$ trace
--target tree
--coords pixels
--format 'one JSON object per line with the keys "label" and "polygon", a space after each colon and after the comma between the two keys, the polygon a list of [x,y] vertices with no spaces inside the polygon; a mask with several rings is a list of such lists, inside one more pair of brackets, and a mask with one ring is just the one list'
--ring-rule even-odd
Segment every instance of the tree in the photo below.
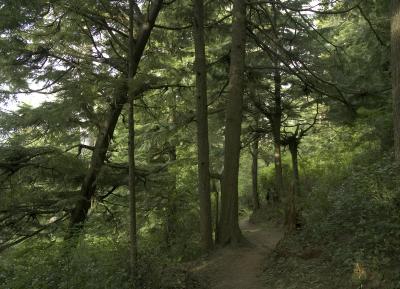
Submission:
{"label": "tree", "polygon": [[[254,120],[248,129],[249,139],[247,142],[249,143],[249,153],[250,151],[252,165],[251,166],[251,193],[252,207],[254,213],[261,208],[259,193],[258,175],[259,167],[258,161],[260,152],[260,140],[265,135],[264,131],[260,134],[261,127],[260,115],[259,111],[255,108],[250,107],[249,105],[245,106],[245,110],[251,115],[245,115],[250,118]],[[249,94],[251,94],[251,99],[255,99],[254,92],[254,86],[251,80],[251,76],[248,80]],[[253,73],[248,73],[251,75]]]}
{"label": "tree", "polygon": [[[108,114],[98,134],[92,156],[89,169],[85,177],[81,187],[81,197],[77,202],[71,214],[69,237],[73,236],[76,229],[80,229],[85,221],[90,207],[91,200],[95,193],[96,189],[96,184],[97,178],[102,167],[119,117],[123,107],[128,100],[128,86],[123,81],[117,90],[109,109]],[[149,13],[145,16],[139,13],[140,9],[136,11],[140,20],[139,24],[140,26],[138,34],[135,40],[135,45],[130,60],[130,73],[132,78],[136,75],[140,61],[159,12],[163,4],[163,0],[157,0],[150,5]]]}
{"label": "tree", "polygon": [[208,128],[208,122],[207,83],[206,56],[205,51],[204,28],[204,5],[203,0],[193,0],[193,30],[195,49],[195,62],[196,84],[196,105],[197,127],[198,164],[198,190],[200,202],[200,220],[202,247],[204,251],[209,251],[213,246],[212,233],[211,206],[210,191],[210,172],[209,151]]}
{"label": "tree", "polygon": [[238,180],[240,149],[241,145],[240,141],[244,85],[245,54],[246,34],[246,2],[243,0],[235,0],[233,4],[232,17],[232,37],[230,58],[230,62],[228,94],[226,102],[226,119],[224,149],[224,168],[221,192],[221,212],[219,230],[218,243],[222,245],[239,242],[242,236],[239,226],[238,213]]}
{"label": "tree", "polygon": [[393,111],[394,131],[394,145],[395,157],[398,162],[400,162],[400,1],[396,0],[392,0],[391,15],[391,56],[392,78]]}
{"label": "tree", "polygon": [[[134,107],[134,95],[132,94],[132,90],[128,90],[128,160],[129,180],[128,184],[129,190],[129,214],[130,220],[129,224],[130,246],[130,262],[131,276],[134,277],[137,260],[137,225],[136,212],[135,167],[135,123],[134,118],[135,114]],[[127,82],[128,88],[130,83],[133,79],[135,74],[134,45],[134,17],[135,5],[137,5],[134,0],[129,0],[129,12],[128,41],[128,69]]]}
{"label": "tree", "polygon": [[288,190],[288,194],[285,206],[285,224],[288,230],[290,231],[296,228],[299,213],[296,200],[301,196],[301,189],[298,158],[299,150],[299,146],[302,140],[312,128],[314,128],[317,122],[319,114],[319,105],[317,101],[315,115],[312,121],[307,121],[300,118],[301,116],[301,111],[305,112],[305,118],[307,115],[307,106],[311,106],[313,110],[314,101],[310,101],[303,104],[299,110],[300,113],[292,113],[294,114],[288,122],[290,123],[289,128],[292,131],[287,131],[285,126],[283,131],[282,144],[284,146],[288,146],[291,157],[292,169],[292,182]]}
{"label": "tree", "polygon": [[258,165],[259,145],[259,140],[258,138],[254,140],[251,152],[252,158],[252,192],[253,210],[256,211],[260,209],[260,203],[258,187]]}
{"label": "tree", "polygon": [[281,142],[281,134],[282,108],[282,97],[281,93],[282,85],[282,78],[279,66],[281,65],[278,59],[275,63],[274,74],[274,100],[273,111],[270,120],[272,129],[272,133],[274,142],[274,153],[275,175],[275,182],[276,190],[273,196],[273,200],[278,203],[282,197],[283,189],[283,176],[282,165]]}

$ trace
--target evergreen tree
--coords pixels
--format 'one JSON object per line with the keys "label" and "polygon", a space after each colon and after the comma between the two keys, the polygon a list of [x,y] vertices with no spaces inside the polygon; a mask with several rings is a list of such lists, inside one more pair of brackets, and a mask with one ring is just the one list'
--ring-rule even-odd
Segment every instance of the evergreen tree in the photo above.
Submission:
{"label": "evergreen tree", "polygon": [[226,103],[226,120],[225,131],[224,154],[224,167],[221,192],[221,218],[220,216],[218,243],[222,245],[239,242],[242,237],[238,221],[238,179],[240,151],[240,142],[242,115],[242,111],[244,88],[245,52],[246,38],[246,2],[241,0],[235,0],[232,12],[233,16],[232,25],[232,38],[230,59],[229,90]]}

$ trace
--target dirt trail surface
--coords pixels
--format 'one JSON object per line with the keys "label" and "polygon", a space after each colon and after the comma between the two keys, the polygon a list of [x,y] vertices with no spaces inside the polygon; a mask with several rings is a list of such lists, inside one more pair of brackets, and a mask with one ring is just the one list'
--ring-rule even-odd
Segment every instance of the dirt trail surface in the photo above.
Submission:
{"label": "dirt trail surface", "polygon": [[207,288],[214,289],[262,289],[266,288],[261,278],[264,260],[269,253],[274,249],[276,245],[283,236],[282,229],[270,224],[255,225],[246,220],[241,220],[240,226],[245,237],[251,244],[242,247],[228,248],[221,249],[216,252],[206,260],[196,266],[192,272],[206,280],[208,284]]}

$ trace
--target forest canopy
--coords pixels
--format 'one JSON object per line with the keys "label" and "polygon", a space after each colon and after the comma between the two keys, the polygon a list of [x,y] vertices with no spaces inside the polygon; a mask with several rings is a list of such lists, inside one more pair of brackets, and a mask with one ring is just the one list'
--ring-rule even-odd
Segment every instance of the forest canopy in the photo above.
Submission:
{"label": "forest canopy", "polygon": [[[219,288],[219,272],[234,275],[236,265],[225,259],[227,246],[254,265],[237,272],[257,276],[247,279],[238,273],[224,288],[400,288],[400,177],[400,0],[227,0],[215,1],[193,0],[86,0],[0,0],[0,287],[8,289],[45,288]],[[218,269],[213,269],[212,261],[219,252],[224,256]],[[202,259],[208,270],[194,269]]]}

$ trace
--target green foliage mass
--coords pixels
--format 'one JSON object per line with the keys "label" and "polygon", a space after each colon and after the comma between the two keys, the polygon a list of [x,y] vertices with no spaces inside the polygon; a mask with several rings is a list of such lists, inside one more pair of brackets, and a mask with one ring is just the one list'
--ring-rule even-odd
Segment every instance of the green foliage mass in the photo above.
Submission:
{"label": "green foliage mass", "polygon": [[397,269],[400,265],[397,257],[399,248],[400,221],[399,210],[400,186],[397,172],[399,167],[393,163],[391,153],[382,149],[380,134],[373,133],[374,129],[370,127],[372,116],[358,122],[350,127],[333,127],[304,143],[302,169],[304,177],[302,194],[300,198],[302,229],[294,233],[281,242],[274,255],[267,261],[265,279],[268,284],[273,284],[274,288],[354,288],[399,288],[400,275]]}
{"label": "green foliage mass", "polygon": [[[0,103],[6,103],[27,95],[32,97],[47,96],[46,101],[34,106],[23,104],[11,112],[4,106],[0,111],[0,289],[58,289],[130,288],[167,289],[200,288],[184,267],[201,256],[197,160],[192,1],[165,1],[142,58],[135,78],[127,81],[128,35],[128,1],[0,0]],[[297,0],[293,1],[257,1],[248,4],[247,43],[239,183],[239,212],[242,219],[252,210],[252,144],[258,140],[258,192],[264,211],[257,212],[251,219],[285,224],[286,202],[295,182],[288,139],[297,137],[301,189],[295,197],[300,229],[287,234],[267,261],[263,277],[270,288],[379,288],[400,289],[400,192],[399,167],[393,161],[393,131],[390,91],[389,30],[388,1],[319,1],[315,11],[309,6],[316,1]],[[208,114],[212,187],[212,223],[216,229],[224,157],[225,104],[229,85],[232,1],[206,1],[206,37]],[[110,136],[104,162],[93,185],[89,214],[78,237],[68,241],[69,221],[76,204],[82,199],[82,186],[93,165],[93,157],[112,111],[118,106],[119,94],[125,87],[128,93],[135,93],[135,179],[139,252],[138,263],[133,280],[129,269],[128,116],[124,106]],[[271,203],[271,196],[277,191],[273,125],[280,125],[279,132],[283,173],[282,204]],[[138,34],[143,15],[135,11],[134,34]],[[137,1],[144,14],[152,1]]]}

